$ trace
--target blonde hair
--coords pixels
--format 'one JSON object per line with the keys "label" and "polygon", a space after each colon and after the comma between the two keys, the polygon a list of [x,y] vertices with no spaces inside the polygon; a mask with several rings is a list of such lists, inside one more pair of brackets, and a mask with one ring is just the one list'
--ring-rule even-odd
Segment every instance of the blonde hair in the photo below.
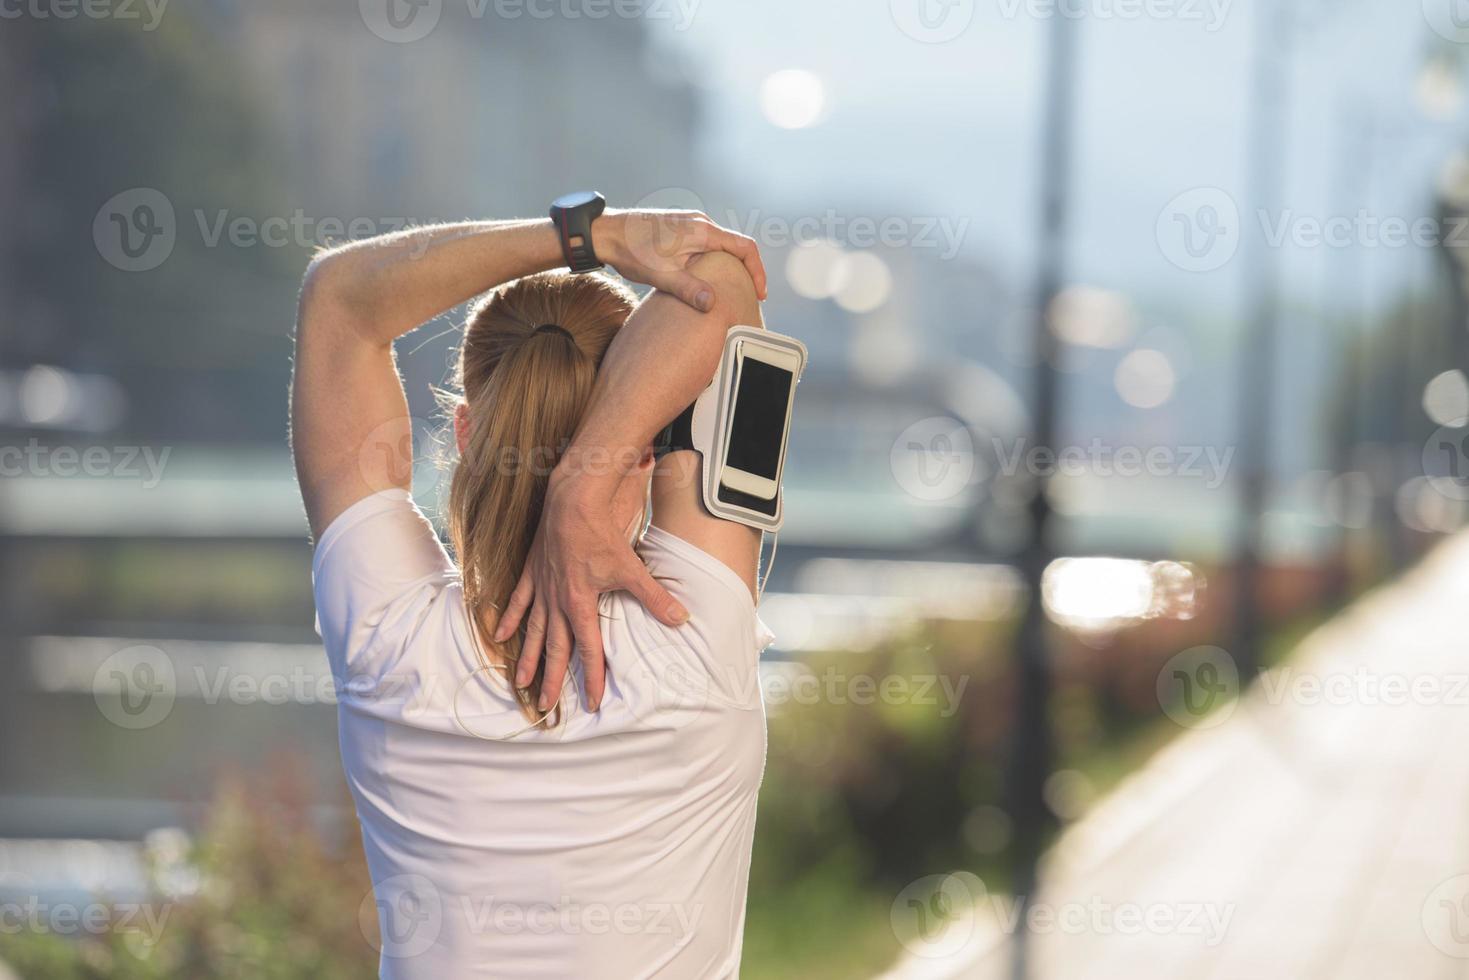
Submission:
{"label": "blonde hair", "polygon": [[[541,273],[510,282],[487,294],[470,310],[454,379],[467,407],[467,436],[450,484],[447,520],[450,542],[462,573],[464,600],[483,665],[503,664],[512,678],[521,652],[524,628],[500,645],[491,640],[498,617],[518,581],[539,522],[549,476],[585,413],[603,355],[637,302],[630,289],[601,274]],[[528,717],[534,719],[544,676],[543,659],[530,686],[516,693]]]}

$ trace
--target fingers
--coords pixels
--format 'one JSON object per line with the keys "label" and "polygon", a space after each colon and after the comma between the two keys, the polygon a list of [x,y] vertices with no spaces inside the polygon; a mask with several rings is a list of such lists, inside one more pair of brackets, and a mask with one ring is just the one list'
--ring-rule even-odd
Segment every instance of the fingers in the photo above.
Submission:
{"label": "fingers", "polygon": [[600,622],[594,605],[589,611],[577,615],[572,624],[577,651],[582,663],[587,709],[595,712],[600,706],[605,690],[606,665],[601,640]]}
{"label": "fingers", "polygon": [[547,625],[547,608],[538,600],[531,610],[526,626],[525,635],[517,665],[515,679],[516,686],[523,689],[529,685],[533,679],[543,650]]}
{"label": "fingers", "polygon": [[517,584],[501,614],[497,627],[491,639],[498,643],[508,640],[519,626],[525,612],[530,606],[535,594],[535,588],[528,567],[523,571]]}
{"label": "fingers", "polygon": [[757,244],[752,238],[723,228],[717,225],[712,226],[706,251],[713,250],[725,251],[739,258],[744,264],[755,286],[757,297],[762,301],[767,298],[767,276]]}
{"label": "fingers", "polygon": [[681,270],[669,272],[659,277],[657,282],[650,283],[659,290],[673,295],[700,312],[709,313],[714,307],[714,290],[708,283],[689,273]]}
{"label": "fingers", "polygon": [[689,615],[687,610],[665,589],[656,581],[641,562],[634,559],[630,563],[627,576],[620,586],[632,594],[660,621],[669,626],[678,626],[688,621]]}
{"label": "fingers", "polygon": [[545,663],[542,686],[537,708],[544,713],[555,703],[564,684],[572,647],[570,626],[559,610],[555,610],[549,618],[546,635],[544,659]]}

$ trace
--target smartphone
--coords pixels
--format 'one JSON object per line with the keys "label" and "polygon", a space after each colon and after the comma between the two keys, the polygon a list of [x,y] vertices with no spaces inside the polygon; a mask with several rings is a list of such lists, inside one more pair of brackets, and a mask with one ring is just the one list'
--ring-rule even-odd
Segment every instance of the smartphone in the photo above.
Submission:
{"label": "smartphone", "polygon": [[767,501],[773,501],[779,492],[785,445],[788,437],[794,390],[801,365],[800,355],[794,350],[741,343],[735,357],[734,399],[720,480],[722,486]]}

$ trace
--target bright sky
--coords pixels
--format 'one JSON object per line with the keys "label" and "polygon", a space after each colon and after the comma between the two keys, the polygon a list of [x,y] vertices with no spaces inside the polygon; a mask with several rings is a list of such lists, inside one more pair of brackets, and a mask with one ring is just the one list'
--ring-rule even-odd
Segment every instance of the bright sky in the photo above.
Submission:
{"label": "bright sky", "polygon": [[[655,20],[655,35],[687,52],[692,79],[707,89],[706,159],[771,209],[805,213],[831,206],[849,214],[970,217],[965,247],[1018,276],[1029,268],[1035,215],[1039,95],[1047,0],[851,0],[815,3],[786,0],[682,0],[696,5],[686,30]],[[1245,199],[1246,106],[1256,4],[1251,0],[1062,0],[1092,12],[1079,26],[1079,104],[1072,267],[1075,278],[1145,293],[1233,302],[1238,263],[1206,276],[1181,271],[1160,255],[1155,224],[1171,198],[1194,187],[1222,187],[1252,217]],[[1358,0],[1301,0],[1295,54],[1285,205],[1292,216],[1324,219],[1356,210],[1330,201],[1334,148],[1341,145],[1339,117],[1359,122],[1374,113],[1383,129],[1373,209],[1383,217],[1423,215],[1420,194],[1450,148],[1465,143],[1464,112],[1434,125],[1416,114],[1412,94],[1420,65],[1433,51],[1463,48],[1434,34],[1418,0],[1389,4]],[[806,70],[820,78],[826,98],[820,121],[808,128],[780,129],[761,113],[762,81],[785,68]],[[1286,286],[1309,302],[1318,291],[1332,248],[1285,249]],[[898,27],[920,2],[949,29],[971,15],[961,34],[945,43],[921,43]],[[1380,275],[1397,280],[1423,250],[1378,250]],[[1137,16],[1151,5],[1166,17]]]}

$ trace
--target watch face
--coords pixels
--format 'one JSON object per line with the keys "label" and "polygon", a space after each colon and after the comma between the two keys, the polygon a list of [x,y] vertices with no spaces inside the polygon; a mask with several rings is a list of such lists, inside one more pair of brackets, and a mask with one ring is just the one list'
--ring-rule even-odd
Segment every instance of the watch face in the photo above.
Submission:
{"label": "watch face", "polygon": [[593,202],[599,196],[597,192],[589,191],[567,193],[553,200],[553,207],[564,209],[573,209]]}

